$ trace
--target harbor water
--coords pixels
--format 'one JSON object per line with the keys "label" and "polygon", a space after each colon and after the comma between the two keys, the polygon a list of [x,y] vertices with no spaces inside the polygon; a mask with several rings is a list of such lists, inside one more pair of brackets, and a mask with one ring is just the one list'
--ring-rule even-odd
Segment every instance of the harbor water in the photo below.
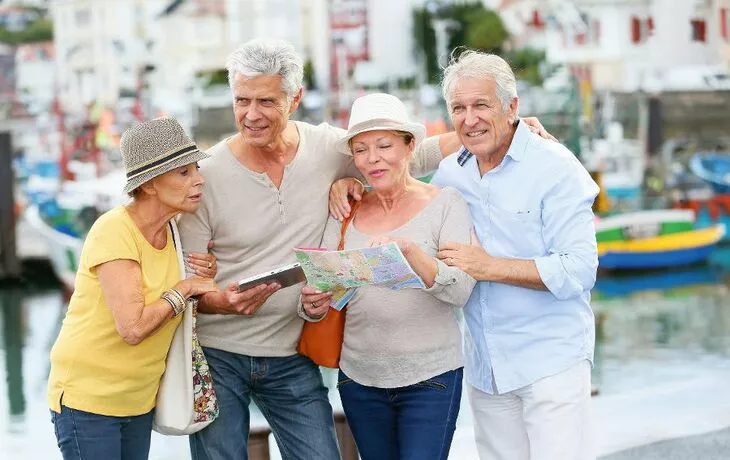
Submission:
{"label": "harbor water", "polygon": [[[721,247],[722,253],[708,264],[685,269],[628,276],[602,275],[594,291],[593,304],[597,320],[597,341],[593,382],[600,393],[593,398],[594,426],[598,454],[602,456],[658,441],[730,428],[730,395],[726,390],[730,374],[730,252]],[[39,271],[26,274],[24,283],[17,285],[3,285],[0,289],[0,407],[0,459],[60,459],[45,398],[49,353],[65,313],[65,305],[59,285]],[[450,458],[461,459],[476,458],[468,400],[464,398]],[[159,460],[189,459],[186,438],[153,435],[151,458]],[[325,379],[331,387],[334,382],[334,373],[325,373]],[[255,409],[254,423],[263,423],[261,415]],[[280,458],[272,438],[272,458]],[[332,390],[333,405],[338,406],[336,392]]]}

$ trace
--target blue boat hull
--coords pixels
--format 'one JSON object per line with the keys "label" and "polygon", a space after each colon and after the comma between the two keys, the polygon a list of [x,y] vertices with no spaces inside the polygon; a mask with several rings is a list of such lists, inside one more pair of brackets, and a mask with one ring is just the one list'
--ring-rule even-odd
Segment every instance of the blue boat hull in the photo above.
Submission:
{"label": "blue boat hull", "polygon": [[626,200],[639,199],[641,195],[641,191],[640,187],[608,187],[606,190],[606,194],[610,199],[619,200]]}
{"label": "blue boat hull", "polygon": [[723,272],[706,265],[681,268],[670,271],[653,272],[636,274],[629,276],[600,276],[595,283],[594,290],[605,296],[625,296],[636,292],[660,290],[665,291],[671,289],[688,286],[714,284],[721,280]]}
{"label": "blue boat hull", "polygon": [[718,183],[719,182],[709,182],[710,185],[713,190],[716,194],[725,194],[730,193],[730,185]]}
{"label": "blue boat hull", "polygon": [[728,178],[730,175],[730,155],[726,155],[702,153],[698,153],[691,158],[689,164],[690,169],[693,173],[707,182],[716,194],[721,194],[730,193],[730,182]]}
{"label": "blue boat hull", "polygon": [[717,243],[709,245],[677,250],[650,253],[612,252],[607,253],[599,257],[599,268],[608,269],[649,269],[687,265],[699,262],[706,259],[714,249]]}

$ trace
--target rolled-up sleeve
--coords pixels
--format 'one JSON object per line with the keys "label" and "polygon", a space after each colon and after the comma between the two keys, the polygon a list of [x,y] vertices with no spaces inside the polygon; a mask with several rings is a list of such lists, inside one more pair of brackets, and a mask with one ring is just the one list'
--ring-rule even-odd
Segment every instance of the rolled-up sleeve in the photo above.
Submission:
{"label": "rolled-up sleeve", "polygon": [[547,288],[557,299],[564,300],[573,298],[592,288],[595,284],[598,261],[594,217],[592,206],[599,189],[582,165],[576,159],[545,175],[553,180],[553,184],[546,194],[543,203],[543,238],[548,249],[548,255],[535,260],[540,277]]}
{"label": "rolled-up sleeve", "polygon": [[[434,284],[425,291],[438,299],[452,306],[463,307],[467,302],[476,283],[472,277],[463,271],[455,267],[451,267],[437,259],[438,270]],[[450,199],[443,215],[439,235],[439,246],[447,242],[470,243],[472,224],[467,204],[455,189],[448,188],[441,192],[450,194]]]}

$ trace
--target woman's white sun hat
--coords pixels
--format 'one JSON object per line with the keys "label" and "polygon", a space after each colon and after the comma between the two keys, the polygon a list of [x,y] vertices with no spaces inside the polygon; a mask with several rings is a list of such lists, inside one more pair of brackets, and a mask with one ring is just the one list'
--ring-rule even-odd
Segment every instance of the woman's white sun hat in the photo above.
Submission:
{"label": "woman's white sun hat", "polygon": [[349,144],[350,139],[358,134],[369,131],[382,130],[390,131],[394,130],[408,132],[413,135],[417,146],[425,138],[426,130],[424,125],[410,121],[405,105],[397,97],[383,93],[373,93],[357,98],[353,103],[349,120],[347,133],[336,142],[336,148],[339,152],[351,155]]}

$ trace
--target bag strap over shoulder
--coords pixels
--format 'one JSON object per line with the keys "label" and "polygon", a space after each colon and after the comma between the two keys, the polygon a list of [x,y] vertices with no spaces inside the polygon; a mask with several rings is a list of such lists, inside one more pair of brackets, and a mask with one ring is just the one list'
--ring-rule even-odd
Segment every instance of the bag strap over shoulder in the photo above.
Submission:
{"label": "bag strap over shoulder", "polygon": [[170,230],[173,238],[173,244],[176,250],[178,245],[177,246],[176,237],[177,239],[175,228],[173,225],[172,220],[169,223]]}
{"label": "bag strap over shoulder", "polygon": [[362,200],[354,200],[350,198],[349,200],[351,209],[349,216],[342,221],[341,226],[340,238],[337,250],[344,250],[345,237],[347,229],[360,205]]}
{"label": "bag strap over shoulder", "polygon": [[179,232],[176,221],[173,217],[169,222],[171,232],[173,239],[173,243],[176,250],[180,273],[181,279],[186,279],[186,273],[184,261],[184,256],[182,250],[182,245],[181,245]]}

